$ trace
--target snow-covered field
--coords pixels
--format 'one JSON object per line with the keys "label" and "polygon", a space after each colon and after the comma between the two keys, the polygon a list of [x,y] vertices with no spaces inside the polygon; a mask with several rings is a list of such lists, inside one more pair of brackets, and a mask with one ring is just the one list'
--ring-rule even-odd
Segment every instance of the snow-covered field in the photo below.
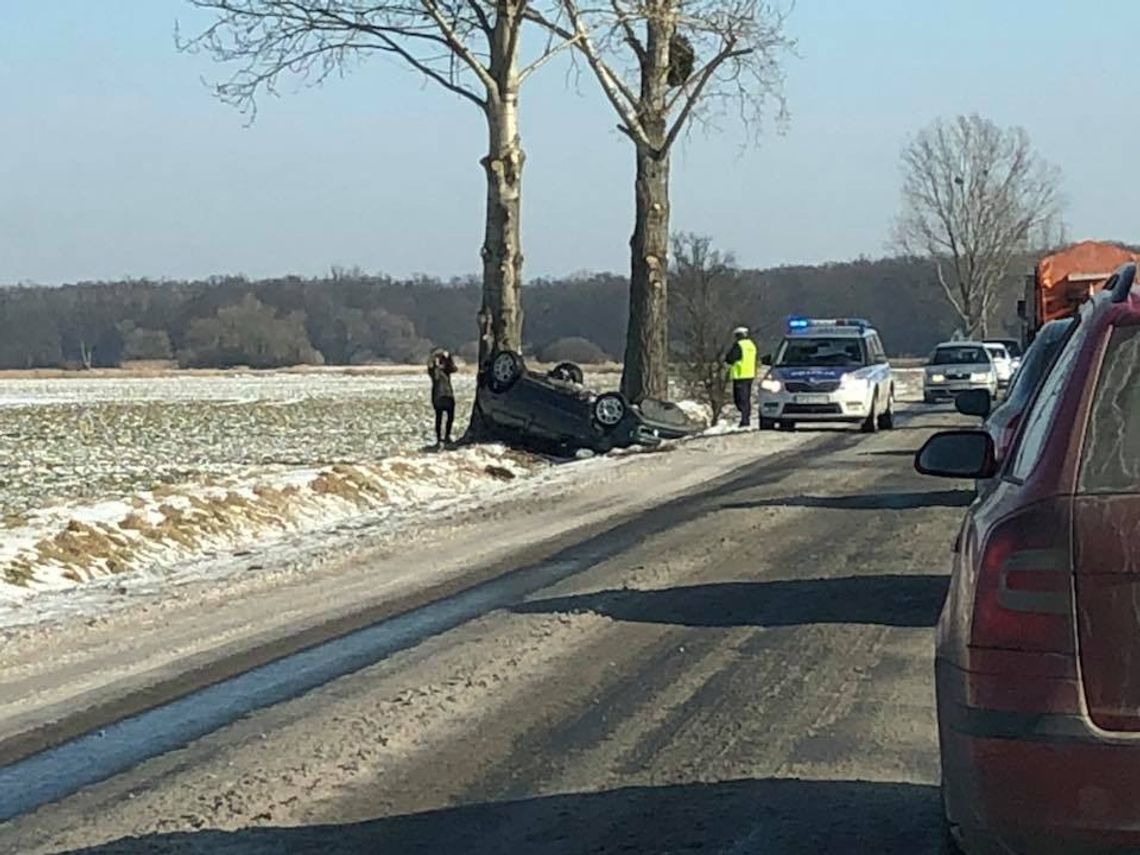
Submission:
{"label": "snow-covered field", "polygon": [[[519,479],[552,468],[548,462],[494,446],[437,454],[423,452],[433,437],[426,378],[419,374],[394,375],[339,373],[239,372],[216,375],[171,375],[143,378],[0,379],[0,626],[21,619],[37,592],[70,590],[121,579],[150,580],[229,573],[253,552],[306,540],[330,543],[329,534],[356,525],[373,528],[428,515],[475,492],[486,497]],[[474,391],[472,377],[458,376],[455,382],[461,421]],[[613,376],[588,378],[601,389],[616,382]],[[900,397],[913,397],[913,390],[900,388]],[[713,434],[732,431],[724,424]]]}
{"label": "snow-covered field", "polygon": [[[424,377],[345,374],[293,374],[282,372],[211,376],[171,375],[152,378],[96,379],[0,380],[0,514],[11,523],[25,513],[48,505],[115,498],[130,499],[140,492],[173,485],[199,484],[274,467],[316,467],[339,463],[370,462],[424,445],[432,433]],[[473,379],[459,376],[455,383],[461,412],[473,393]]]}
{"label": "snow-covered field", "polygon": [[[235,552],[280,537],[322,528],[366,514],[376,518],[427,506],[471,489],[491,487],[534,470],[541,462],[495,447],[438,455],[419,453],[433,435],[424,377],[290,372],[110,379],[0,379],[0,602],[21,600],[37,590],[66,588],[111,574],[163,568],[202,557]],[[456,379],[461,413],[474,390],[471,378]]]}

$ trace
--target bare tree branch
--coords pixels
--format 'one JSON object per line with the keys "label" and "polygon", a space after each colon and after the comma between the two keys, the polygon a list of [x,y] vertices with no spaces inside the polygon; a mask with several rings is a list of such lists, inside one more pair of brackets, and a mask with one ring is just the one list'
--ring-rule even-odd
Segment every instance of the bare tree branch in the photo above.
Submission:
{"label": "bare tree branch", "polygon": [[936,260],[936,270],[939,282],[944,290],[948,300],[961,319],[965,321],[969,320],[959,303],[955,295],[953,290],[946,280],[944,274],[941,260]]}
{"label": "bare tree branch", "polygon": [[[660,154],[673,145],[695,115],[708,124],[718,109],[735,102],[746,127],[758,126],[768,100],[775,100],[780,118],[787,114],[782,92],[781,58],[795,46],[783,29],[786,13],[761,0],[608,0],[608,4],[588,5],[578,0],[561,0],[562,10],[570,22],[569,28],[530,8],[527,19],[573,43],[587,61],[605,95],[623,122],[622,130],[636,143]],[[696,54],[711,57],[651,109],[644,83],[663,74],[670,61],[671,43],[653,57],[646,40],[638,36],[637,25],[644,26],[651,42],[670,42],[673,32],[694,48]],[[661,111],[668,127],[655,141],[647,131],[646,120]]]}
{"label": "bare tree branch", "polygon": [[555,45],[550,46],[545,50],[541,56],[522,69],[519,74],[520,82],[524,81],[536,71],[563,52],[575,47],[577,42],[577,38],[571,35],[569,37]]}
{"label": "bare tree branch", "polygon": [[624,31],[626,42],[640,63],[646,59],[646,49],[638,37],[633,27],[631,17],[622,10],[619,0],[611,0],[611,5],[616,19]]}
{"label": "bare tree branch", "polygon": [[521,270],[523,262],[520,227],[521,175],[526,158],[520,142],[518,106],[522,79],[567,46],[554,36],[522,72],[520,33],[530,0],[187,0],[194,7],[215,14],[214,22],[188,41],[176,33],[176,42],[183,51],[203,51],[231,69],[230,77],[214,87],[216,96],[255,117],[259,94],[276,94],[279,81],[290,76],[309,86],[320,85],[332,75],[341,75],[369,54],[389,54],[430,81],[480,107],[486,121],[489,147],[480,161],[487,185],[483,243],[480,253],[483,265],[483,291],[480,312],[480,366],[493,350],[522,348]]}
{"label": "bare tree branch", "polygon": [[493,31],[493,27],[485,12],[482,7],[480,0],[467,0],[470,7],[478,22],[479,27],[489,38]]}
{"label": "bare tree branch", "polygon": [[739,50],[732,49],[735,41],[730,38],[724,50],[711,60],[697,76],[697,82],[687,94],[682,107],[666,137],[664,148],[669,149],[674,143],[693,110],[697,106],[706,87],[717,71],[724,63],[733,58],[746,56],[752,52],[751,48]]}
{"label": "bare tree branch", "polygon": [[488,90],[497,92],[498,84],[487,69],[477,58],[464,41],[463,37],[445,18],[435,0],[420,0],[424,8],[436,23],[449,46],[455,54],[466,63]]}
{"label": "bare tree branch", "polygon": [[[637,114],[638,99],[628,85],[617,75],[607,65],[590,37],[582,16],[573,0],[564,0],[563,6],[572,24],[572,36],[574,43],[585,56],[589,65],[594,72],[604,92],[614,108],[625,124],[625,132],[641,144],[649,146],[650,142],[640,126]],[[542,23],[544,17],[540,15],[531,18],[538,23]]]}
{"label": "bare tree branch", "polygon": [[[214,86],[217,97],[255,116],[258,94],[277,94],[278,82],[286,76],[295,77],[305,85],[318,86],[331,76],[345,74],[351,60],[373,53],[389,53],[436,84],[482,107],[503,83],[492,76],[490,59],[497,20],[506,16],[506,43],[499,46],[514,58],[519,52],[519,36],[528,0],[442,0],[248,0],[187,0],[193,7],[216,14],[214,23],[192,38],[175,37],[181,50],[207,52],[222,64],[236,67],[229,79]],[[526,65],[528,75],[566,48],[563,39],[551,38],[544,49]]]}

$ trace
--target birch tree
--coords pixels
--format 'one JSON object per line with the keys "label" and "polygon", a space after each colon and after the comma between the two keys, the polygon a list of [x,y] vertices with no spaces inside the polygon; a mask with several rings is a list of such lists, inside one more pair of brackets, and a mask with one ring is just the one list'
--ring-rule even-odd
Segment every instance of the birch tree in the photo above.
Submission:
{"label": "birch tree", "polygon": [[312,86],[347,71],[362,58],[376,55],[394,59],[476,108],[486,117],[488,150],[481,162],[486,175],[486,221],[482,248],[483,296],[479,317],[481,365],[495,348],[521,349],[522,313],[519,294],[523,257],[520,238],[521,181],[525,157],[520,141],[518,120],[520,88],[526,79],[563,46],[549,39],[532,56],[522,57],[521,32],[529,0],[187,0],[194,6],[215,16],[212,25],[179,44],[185,51],[201,50],[234,69],[231,77],[215,85],[216,97],[254,116],[259,95],[276,95],[283,78],[294,77]]}
{"label": "birch tree", "polygon": [[588,5],[580,0],[560,0],[558,17],[546,16],[540,9],[528,8],[526,15],[575,48],[576,54],[585,61],[619,119],[618,129],[633,143],[635,154],[635,221],[631,239],[630,316],[621,389],[633,400],[666,396],[668,376],[668,319],[667,287],[670,223],[669,171],[672,148],[695,120],[713,128],[719,118],[734,112],[752,133],[758,131],[771,103],[782,117],[784,110],[782,62],[794,43],[784,32],[785,12],[762,0],[602,0]]}
{"label": "birch tree", "polygon": [[1058,226],[1060,207],[1058,191],[1059,171],[1033,151],[1027,132],[1020,127],[1003,128],[975,114],[938,120],[918,133],[902,152],[903,183],[901,212],[896,225],[896,241],[905,252],[933,258],[942,290],[961,321],[966,337],[987,336],[990,314],[1016,260]]}

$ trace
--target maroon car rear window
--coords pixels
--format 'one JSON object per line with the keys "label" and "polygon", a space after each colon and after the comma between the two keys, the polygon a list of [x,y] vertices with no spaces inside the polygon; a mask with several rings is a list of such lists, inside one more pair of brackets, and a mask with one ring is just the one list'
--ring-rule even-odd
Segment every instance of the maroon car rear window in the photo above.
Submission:
{"label": "maroon car rear window", "polygon": [[1083,493],[1140,493],[1140,327],[1124,327],[1115,329],[1109,342],[1095,394],[1083,455],[1080,488]]}

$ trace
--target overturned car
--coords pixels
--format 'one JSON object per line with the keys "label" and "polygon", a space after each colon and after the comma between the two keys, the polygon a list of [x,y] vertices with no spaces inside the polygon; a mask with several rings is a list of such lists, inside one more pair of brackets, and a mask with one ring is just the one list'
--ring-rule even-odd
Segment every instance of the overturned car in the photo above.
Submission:
{"label": "overturned car", "polygon": [[683,438],[698,433],[703,427],[691,420],[674,404],[649,399],[636,406],[618,392],[595,393],[584,386],[582,369],[571,363],[562,363],[546,374],[529,371],[521,355],[510,351],[500,351],[494,356],[479,376],[475,406],[477,416],[486,432],[510,444],[566,457],[584,448],[599,453],[636,445],[655,445],[664,440]]}

